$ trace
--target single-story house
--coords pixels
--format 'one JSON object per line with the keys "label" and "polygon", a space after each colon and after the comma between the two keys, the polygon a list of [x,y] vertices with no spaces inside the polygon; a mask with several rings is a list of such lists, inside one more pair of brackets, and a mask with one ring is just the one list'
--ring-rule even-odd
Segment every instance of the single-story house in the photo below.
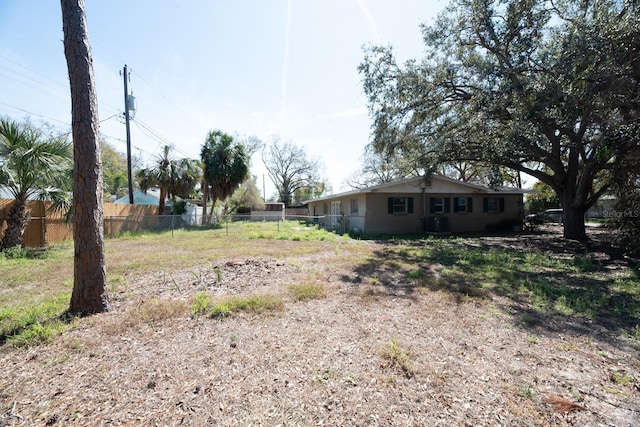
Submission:
{"label": "single-story house", "polygon": [[347,232],[351,231],[375,234],[406,234],[428,232],[479,232],[497,230],[511,230],[522,225],[524,214],[523,196],[528,190],[513,188],[492,189],[481,185],[459,181],[440,175],[435,175],[428,179],[417,177],[318,198],[306,201],[309,211],[322,226]]}
{"label": "single-story house", "polygon": [[[134,204],[139,205],[145,205],[158,206],[160,198],[160,189],[149,189],[146,193],[139,190],[134,190],[133,194]],[[117,199],[111,201],[114,203],[121,204],[129,204],[129,195],[127,194]],[[165,204],[167,206],[172,206],[173,202],[169,199],[166,199]]]}

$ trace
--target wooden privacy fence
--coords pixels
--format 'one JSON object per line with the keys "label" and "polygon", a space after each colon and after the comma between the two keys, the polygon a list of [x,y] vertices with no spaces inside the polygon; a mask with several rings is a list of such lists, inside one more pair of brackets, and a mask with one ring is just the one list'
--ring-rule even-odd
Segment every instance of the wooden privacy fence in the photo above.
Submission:
{"label": "wooden privacy fence", "polygon": [[[174,225],[176,219],[164,216],[160,217],[156,215],[158,206],[119,204],[104,202],[104,234],[108,237],[113,237],[125,232],[136,232],[141,230],[161,228],[165,229]],[[48,212],[50,202],[36,201],[29,201],[28,205],[31,210],[31,219],[25,231],[23,242],[23,246],[32,247],[42,247],[50,244],[72,239],[72,225],[65,223],[62,214]],[[6,227],[6,217],[14,199],[0,199],[0,236],[4,234]]]}

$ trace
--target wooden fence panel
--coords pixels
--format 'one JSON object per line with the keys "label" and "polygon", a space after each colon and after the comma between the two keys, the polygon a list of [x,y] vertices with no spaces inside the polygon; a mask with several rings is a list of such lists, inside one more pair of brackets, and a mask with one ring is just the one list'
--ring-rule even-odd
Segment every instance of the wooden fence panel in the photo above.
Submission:
{"label": "wooden fence panel", "polygon": [[[25,231],[23,242],[23,246],[32,247],[40,247],[73,239],[73,233],[71,224],[65,223],[61,213],[52,213],[48,211],[51,202],[29,201],[28,205],[31,210],[31,219]],[[115,236],[123,232],[135,232],[153,226],[154,218],[147,218],[157,213],[157,206],[118,204],[104,202],[104,234],[108,237]],[[6,217],[14,199],[0,199],[0,237],[4,232],[6,225]]]}

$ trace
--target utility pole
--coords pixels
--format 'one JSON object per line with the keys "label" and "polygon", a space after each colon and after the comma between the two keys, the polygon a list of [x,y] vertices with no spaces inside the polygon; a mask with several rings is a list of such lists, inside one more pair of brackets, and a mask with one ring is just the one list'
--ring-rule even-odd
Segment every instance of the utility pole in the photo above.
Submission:
{"label": "utility pole", "polygon": [[125,114],[126,137],[127,153],[127,170],[128,184],[129,200],[129,204],[134,204],[134,195],[133,191],[132,170],[131,146],[130,129],[129,104],[129,98],[127,86],[127,82],[129,75],[127,70],[127,66],[125,63],[123,72],[124,84],[124,92]]}

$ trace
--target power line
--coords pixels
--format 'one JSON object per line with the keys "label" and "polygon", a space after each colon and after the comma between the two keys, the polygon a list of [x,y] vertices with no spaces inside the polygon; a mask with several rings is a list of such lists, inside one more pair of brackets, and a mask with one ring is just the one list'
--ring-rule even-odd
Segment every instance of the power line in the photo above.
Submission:
{"label": "power line", "polygon": [[[20,72],[14,68],[9,67],[5,65],[0,65],[0,67],[18,76],[22,79],[29,80],[41,86],[56,92],[60,95],[66,94],[66,85],[57,82],[30,68],[4,56],[0,56],[1,59],[23,70],[25,70],[29,73]],[[30,86],[26,83],[14,78],[11,80],[17,81],[27,86]],[[38,80],[34,77],[33,76],[38,76]],[[10,77],[5,75],[5,77],[12,78]],[[33,74],[31,76],[27,74]],[[35,89],[32,85],[31,87]]]}
{"label": "power line", "polygon": [[30,111],[14,105],[8,104],[4,102],[0,102],[0,105],[4,105],[8,107],[28,114],[31,116],[37,117],[48,121],[54,121],[63,124],[67,126],[71,126],[71,124],[60,120],[45,116],[40,114],[34,113]]}
{"label": "power line", "polygon": [[114,114],[106,118],[99,121],[99,123],[101,123],[111,119],[120,115],[120,113],[115,113],[117,114]]}

